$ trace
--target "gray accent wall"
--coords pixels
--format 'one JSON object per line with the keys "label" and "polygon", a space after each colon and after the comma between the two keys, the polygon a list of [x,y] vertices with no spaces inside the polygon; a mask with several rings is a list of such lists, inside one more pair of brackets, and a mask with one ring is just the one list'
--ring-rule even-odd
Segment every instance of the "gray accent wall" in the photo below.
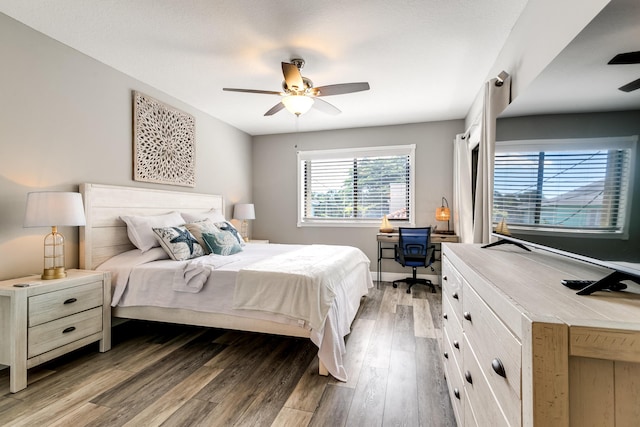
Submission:
{"label": "gray accent wall", "polygon": [[[178,100],[40,33],[0,13],[0,170],[0,280],[41,273],[43,265],[43,237],[51,230],[46,228],[22,228],[27,192],[42,190],[77,191],[80,183],[84,182],[222,194],[227,202],[227,216],[231,216],[234,202],[250,202],[252,177],[251,136]],[[137,90],[194,116],[196,123],[196,188],[159,185],[132,181],[132,90]],[[60,227],[68,242],[65,253],[67,267],[78,267],[78,227]]]}
{"label": "gray accent wall", "polygon": [[[254,176],[253,197],[257,217],[252,223],[252,237],[256,239],[267,239],[274,243],[321,244],[335,244],[355,246],[364,251],[371,261],[372,272],[376,270],[377,252],[376,234],[380,225],[368,227],[297,227],[297,159],[296,154],[298,150],[312,150],[416,144],[415,166],[416,170],[416,226],[436,226],[435,211],[441,204],[441,198],[445,195],[451,207],[453,190],[452,168],[453,162],[453,141],[457,133],[463,133],[464,119],[448,121],[303,133],[258,136],[253,138],[253,172]],[[392,261],[385,261],[383,271],[408,272]],[[446,223],[438,223],[439,228],[446,227]]]}

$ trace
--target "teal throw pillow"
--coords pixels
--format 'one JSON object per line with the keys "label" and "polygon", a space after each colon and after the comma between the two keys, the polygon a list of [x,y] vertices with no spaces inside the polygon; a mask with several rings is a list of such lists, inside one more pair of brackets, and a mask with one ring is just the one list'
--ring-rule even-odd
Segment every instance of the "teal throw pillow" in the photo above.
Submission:
{"label": "teal throw pillow", "polygon": [[221,232],[209,233],[203,233],[203,240],[213,254],[228,256],[243,251],[236,237],[229,231],[219,231]]}

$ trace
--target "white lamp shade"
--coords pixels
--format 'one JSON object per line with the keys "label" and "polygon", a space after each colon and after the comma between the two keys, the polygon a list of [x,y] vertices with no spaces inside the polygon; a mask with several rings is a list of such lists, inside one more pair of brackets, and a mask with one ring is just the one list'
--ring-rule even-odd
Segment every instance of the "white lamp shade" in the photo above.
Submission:
{"label": "white lamp shade", "polygon": [[314,102],[313,98],[307,96],[301,95],[290,95],[283,97],[281,101],[284,105],[287,110],[293,114],[297,116],[304,114],[309,111],[312,106]]}
{"label": "white lamp shade", "polygon": [[234,207],[234,218],[241,220],[251,220],[255,219],[255,212],[253,204],[236,204]]}
{"label": "white lamp shade", "polygon": [[86,224],[81,193],[71,192],[67,192],[45,191],[46,192],[31,192],[27,194],[27,200],[23,227],[82,226]]}

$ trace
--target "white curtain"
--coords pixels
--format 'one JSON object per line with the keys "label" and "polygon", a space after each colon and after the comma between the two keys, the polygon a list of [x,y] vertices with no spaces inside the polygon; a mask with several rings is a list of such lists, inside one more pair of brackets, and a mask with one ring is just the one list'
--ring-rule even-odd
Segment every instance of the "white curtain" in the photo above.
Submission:
{"label": "white curtain", "polygon": [[469,145],[469,136],[465,134],[457,134],[454,143],[453,187],[453,224],[461,243],[473,243],[473,218],[472,195],[471,156],[471,151],[473,147]]}
{"label": "white curtain", "polygon": [[501,86],[496,86],[497,79],[493,79],[485,83],[482,111],[480,125],[480,137],[476,191],[473,226],[473,242],[478,243],[489,243],[491,238],[492,226],[493,184],[493,166],[495,150],[496,118],[509,104],[511,79],[508,75]]}

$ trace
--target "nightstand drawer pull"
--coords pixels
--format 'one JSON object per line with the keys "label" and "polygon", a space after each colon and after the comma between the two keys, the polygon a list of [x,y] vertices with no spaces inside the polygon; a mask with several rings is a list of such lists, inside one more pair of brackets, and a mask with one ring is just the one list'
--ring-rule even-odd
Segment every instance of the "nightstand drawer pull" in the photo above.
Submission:
{"label": "nightstand drawer pull", "polygon": [[504,378],[506,378],[506,373],[504,369],[504,367],[500,359],[496,358],[492,360],[492,367],[495,373]]}
{"label": "nightstand drawer pull", "polygon": [[448,352],[445,351],[443,354],[444,356],[444,358],[448,359],[449,357]]}
{"label": "nightstand drawer pull", "polygon": [[460,399],[460,393],[458,389],[459,388],[454,388],[454,396],[458,399]]}
{"label": "nightstand drawer pull", "polygon": [[469,321],[471,321],[471,316],[470,312],[467,311],[463,313],[464,320],[465,319]]}
{"label": "nightstand drawer pull", "polygon": [[78,300],[75,298],[70,298],[66,300],[65,300],[63,304],[71,304],[76,302]]}
{"label": "nightstand drawer pull", "polygon": [[443,317],[445,320],[449,318],[448,317],[447,313],[445,313],[444,312]]}
{"label": "nightstand drawer pull", "polygon": [[461,348],[460,347],[459,342],[456,340],[453,341],[453,346],[457,349]]}
{"label": "nightstand drawer pull", "polygon": [[64,334],[72,332],[76,330],[76,328],[75,326],[71,326],[66,328],[61,332]]}

